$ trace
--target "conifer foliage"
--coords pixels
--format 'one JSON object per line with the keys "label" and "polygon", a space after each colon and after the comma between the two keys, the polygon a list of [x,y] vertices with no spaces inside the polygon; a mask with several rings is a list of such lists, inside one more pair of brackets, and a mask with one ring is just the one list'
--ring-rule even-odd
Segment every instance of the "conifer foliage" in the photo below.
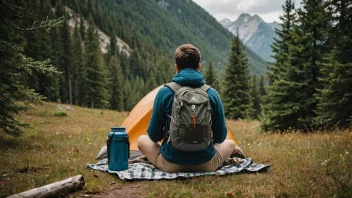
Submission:
{"label": "conifer foliage", "polygon": [[249,118],[253,119],[257,119],[261,112],[261,108],[260,104],[261,102],[261,98],[258,87],[257,78],[255,74],[252,78],[252,80],[250,86],[249,94],[250,98],[250,113]]}
{"label": "conifer foliage", "polygon": [[85,99],[84,104],[92,108],[96,107],[105,108],[108,104],[108,99],[106,83],[107,79],[107,74],[106,67],[103,63],[103,61],[99,46],[98,33],[94,27],[94,23],[91,17],[89,21],[89,26],[87,31],[85,35],[86,35],[85,42],[85,53],[83,59],[83,79],[85,86]]}
{"label": "conifer foliage", "polygon": [[313,0],[304,0],[301,8],[294,10],[294,4],[292,0],[286,0],[284,7],[283,5],[284,14],[280,17],[283,22],[282,29],[276,31],[279,37],[272,46],[275,60],[274,64],[269,68],[271,72],[269,76],[270,85],[267,87],[263,110],[262,125],[264,130],[278,131],[283,131],[291,128],[303,131],[309,131],[317,128],[324,129],[334,127],[347,127],[351,125],[352,99],[351,83],[352,83],[351,67],[352,37],[351,31],[352,19],[351,11],[352,1],[328,0],[329,1]]}
{"label": "conifer foliage", "polygon": [[[24,38],[20,35],[24,32],[28,32],[44,30],[48,31],[52,28],[62,25],[62,19],[54,20],[48,19],[38,24],[33,22],[29,11],[18,5],[8,1],[0,0],[0,27],[2,30],[0,41],[0,131],[1,131],[14,136],[19,136],[22,132],[21,127],[26,127],[27,125],[19,122],[15,119],[14,115],[25,109],[25,108],[16,104],[17,101],[32,102],[39,102],[44,97],[35,92],[35,90],[29,88],[23,83],[23,79],[28,79],[27,76],[30,76],[36,73],[39,74],[45,74],[48,76],[57,75],[59,74],[55,68],[50,64],[50,60],[36,61],[29,57],[23,54],[23,48],[19,46],[18,42]],[[29,27],[23,24],[29,21],[34,24]]]}
{"label": "conifer foliage", "polygon": [[119,62],[116,56],[112,56],[110,59],[109,66],[110,81],[109,85],[110,89],[110,108],[114,110],[122,111],[124,110],[123,91],[123,81],[122,70]]}
{"label": "conifer foliage", "polygon": [[330,13],[332,13],[332,22],[336,25],[331,28],[331,35],[329,43],[333,45],[333,49],[326,55],[320,65],[321,77],[318,82],[323,86],[318,90],[317,97],[318,102],[317,115],[317,123],[323,127],[333,127],[334,125],[345,128],[352,124],[352,55],[352,8],[351,10],[352,0],[341,0],[339,1],[331,1],[327,3],[327,7]]}
{"label": "conifer foliage", "polygon": [[206,69],[205,74],[205,79],[207,84],[213,88],[218,91],[220,91],[220,89],[218,81],[218,76],[215,70],[214,69],[214,68],[211,61],[210,61]]}
{"label": "conifer foliage", "polygon": [[223,79],[222,90],[222,99],[226,117],[229,119],[240,119],[247,118],[249,115],[249,98],[250,100],[249,91],[249,67],[247,58],[244,52],[244,48],[238,36],[235,36],[231,44],[231,50],[229,54],[228,63],[226,67]]}
{"label": "conifer foliage", "polygon": [[274,43],[272,47],[274,53],[275,63],[269,67],[270,72],[269,77],[270,85],[267,89],[268,93],[264,98],[264,115],[262,118],[262,125],[265,130],[283,130],[293,126],[297,126],[298,119],[304,115],[302,100],[304,96],[301,88],[306,85],[303,76],[303,69],[299,62],[295,62],[293,59],[293,51],[301,49],[296,47],[295,38],[293,31],[296,25],[296,15],[294,7],[294,2],[290,0],[287,0],[283,8],[284,14],[280,18],[283,22],[281,25],[281,30],[275,30],[279,37]]}

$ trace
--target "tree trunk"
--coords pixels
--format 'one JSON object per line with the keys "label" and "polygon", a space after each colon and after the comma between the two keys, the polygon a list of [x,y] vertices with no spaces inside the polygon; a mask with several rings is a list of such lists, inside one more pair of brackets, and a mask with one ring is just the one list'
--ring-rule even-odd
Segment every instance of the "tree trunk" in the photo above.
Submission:
{"label": "tree trunk", "polygon": [[78,94],[79,96],[78,91],[78,81],[76,77],[75,82],[75,103],[78,107],[79,102],[77,101],[79,101],[78,98],[79,97]]}
{"label": "tree trunk", "polygon": [[92,93],[91,98],[91,108],[94,108],[94,97]]}
{"label": "tree trunk", "polygon": [[17,194],[13,195],[7,198],[19,198],[19,197],[23,198],[23,197],[27,198],[42,197],[58,197],[58,196],[67,194],[68,192],[72,192],[80,189],[86,184],[82,175],[78,175],[61,181],[50,184],[37,188]]}
{"label": "tree trunk", "polygon": [[69,80],[68,84],[69,82],[69,97],[70,105],[72,105],[72,86],[70,74],[69,72],[68,82]]}

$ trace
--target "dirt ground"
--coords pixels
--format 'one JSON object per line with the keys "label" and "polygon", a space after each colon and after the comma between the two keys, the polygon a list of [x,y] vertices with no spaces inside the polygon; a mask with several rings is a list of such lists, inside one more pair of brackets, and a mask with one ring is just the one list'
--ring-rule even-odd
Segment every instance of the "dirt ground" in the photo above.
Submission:
{"label": "dirt ground", "polygon": [[122,198],[136,198],[143,197],[146,195],[144,189],[145,191],[145,185],[143,185],[139,183],[127,183],[111,190],[103,193],[92,196],[90,197],[97,198],[113,198],[117,197]]}

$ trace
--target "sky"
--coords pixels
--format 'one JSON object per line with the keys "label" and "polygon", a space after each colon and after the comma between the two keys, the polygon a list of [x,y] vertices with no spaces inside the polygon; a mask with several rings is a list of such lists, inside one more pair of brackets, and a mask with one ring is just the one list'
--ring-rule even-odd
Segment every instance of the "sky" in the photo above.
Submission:
{"label": "sky", "polygon": [[[251,15],[257,14],[259,16],[266,22],[271,23],[275,21],[280,23],[279,17],[282,13],[282,6],[286,0],[192,0],[206,10],[218,20],[223,20],[221,19],[227,18],[232,21],[236,20],[241,13],[247,13]],[[295,4],[296,8],[300,7],[300,2],[303,0],[295,0]]]}

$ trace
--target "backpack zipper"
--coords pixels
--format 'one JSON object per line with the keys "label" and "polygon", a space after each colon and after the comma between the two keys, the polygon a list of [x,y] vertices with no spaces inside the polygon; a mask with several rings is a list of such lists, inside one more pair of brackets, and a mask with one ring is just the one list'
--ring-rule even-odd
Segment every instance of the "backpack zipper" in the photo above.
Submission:
{"label": "backpack zipper", "polygon": [[192,118],[193,124],[193,128],[196,129],[196,119],[195,110],[195,106],[194,103],[191,107],[191,108],[193,112]]}

